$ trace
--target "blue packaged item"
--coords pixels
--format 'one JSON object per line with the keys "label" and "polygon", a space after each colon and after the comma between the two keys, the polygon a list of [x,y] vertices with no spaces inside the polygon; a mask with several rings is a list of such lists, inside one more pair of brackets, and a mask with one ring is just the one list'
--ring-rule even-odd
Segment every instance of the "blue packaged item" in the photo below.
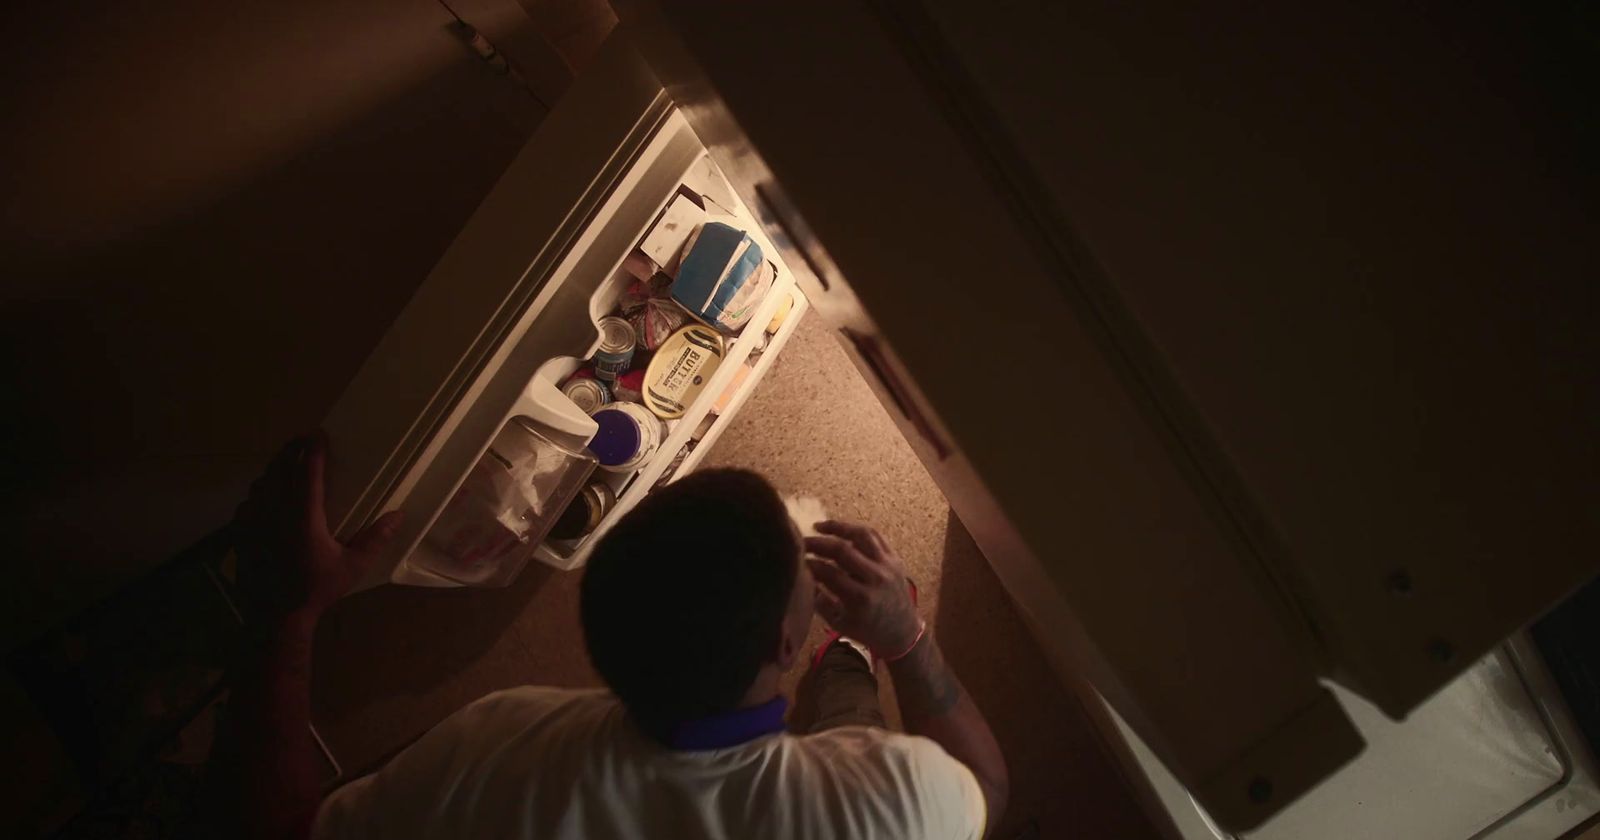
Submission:
{"label": "blue packaged item", "polygon": [[672,299],[698,319],[724,332],[733,333],[747,323],[772,283],[776,270],[764,257],[761,247],[745,232],[724,223],[706,222],[690,240],[670,292]]}

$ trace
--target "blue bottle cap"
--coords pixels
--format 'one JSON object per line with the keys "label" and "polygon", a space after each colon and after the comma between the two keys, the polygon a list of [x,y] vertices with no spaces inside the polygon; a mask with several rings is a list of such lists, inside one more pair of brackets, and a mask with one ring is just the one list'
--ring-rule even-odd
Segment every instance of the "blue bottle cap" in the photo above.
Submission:
{"label": "blue bottle cap", "polygon": [[637,455],[642,442],[641,431],[636,420],[622,410],[601,408],[591,416],[599,428],[588,448],[603,466],[617,466],[625,463]]}

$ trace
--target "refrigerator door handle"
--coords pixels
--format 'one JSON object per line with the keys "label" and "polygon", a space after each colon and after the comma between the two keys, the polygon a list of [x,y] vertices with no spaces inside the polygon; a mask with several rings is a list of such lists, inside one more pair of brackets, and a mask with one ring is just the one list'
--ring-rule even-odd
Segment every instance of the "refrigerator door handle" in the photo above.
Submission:
{"label": "refrigerator door handle", "polygon": [[[776,243],[798,254],[825,293],[832,290],[830,275],[831,261],[817,255],[816,238],[802,217],[775,191],[764,184],[757,184],[753,190],[764,221],[769,220],[777,225],[782,241]],[[780,204],[786,209],[780,210]]]}
{"label": "refrigerator door handle", "polygon": [[923,409],[910,388],[897,372],[881,342],[876,337],[848,328],[841,328],[840,332],[850,343],[866,368],[879,383],[894,405],[931,449],[939,461],[947,460],[953,448],[938,431],[927,413]]}

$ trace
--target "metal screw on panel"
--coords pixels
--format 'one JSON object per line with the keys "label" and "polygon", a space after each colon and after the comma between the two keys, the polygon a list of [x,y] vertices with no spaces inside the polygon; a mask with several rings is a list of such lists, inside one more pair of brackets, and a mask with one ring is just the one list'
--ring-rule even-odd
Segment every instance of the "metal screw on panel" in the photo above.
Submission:
{"label": "metal screw on panel", "polygon": [[1386,585],[1389,592],[1394,595],[1402,597],[1410,596],[1413,589],[1413,583],[1409,574],[1403,570],[1398,570],[1388,577]]}
{"label": "metal screw on panel", "polygon": [[1267,778],[1258,776],[1249,783],[1247,794],[1250,800],[1255,803],[1263,803],[1270,799],[1273,793],[1272,783]]}
{"label": "metal screw on panel", "polygon": [[1455,651],[1453,647],[1448,641],[1441,639],[1435,639],[1429,643],[1427,650],[1428,657],[1439,664],[1449,663],[1454,657]]}

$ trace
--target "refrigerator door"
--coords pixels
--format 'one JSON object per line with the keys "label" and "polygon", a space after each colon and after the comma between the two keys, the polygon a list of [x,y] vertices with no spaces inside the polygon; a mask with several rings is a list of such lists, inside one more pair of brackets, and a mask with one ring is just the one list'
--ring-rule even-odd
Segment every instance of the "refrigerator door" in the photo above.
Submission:
{"label": "refrigerator door", "polygon": [[489,194],[348,387],[325,422],[336,461],[330,465],[327,500],[330,524],[346,538],[384,511],[400,508],[407,518],[388,558],[373,571],[365,585],[393,581],[425,585],[456,585],[406,563],[441,510],[508,419],[515,414],[538,414],[535,375],[552,358],[587,357],[598,341],[596,291],[616,278],[618,265],[704,151],[638,54],[613,42],[552,113]]}
{"label": "refrigerator door", "polygon": [[[374,351],[326,421],[336,459],[329,469],[329,522],[346,538],[387,509],[406,512],[401,534],[364,585],[392,582],[428,586],[505,586],[531,558],[567,571],[584,564],[598,537],[657,486],[693,468],[749,396],[810,307],[785,259],[728,184],[636,50],[613,38],[513,162]],[[773,268],[742,329],[725,329],[719,364],[705,376],[697,396],[660,427],[654,452],[631,470],[594,469],[587,479],[605,511],[582,536],[537,542],[581,486],[581,451],[598,429],[594,420],[561,392],[559,382],[577,371],[600,344],[599,321],[613,312],[634,278],[624,261],[638,242],[668,226],[668,210],[685,202],[705,202],[704,216],[742,229]],[[571,480],[555,481],[557,463],[566,463]],[[514,415],[532,418],[531,431],[520,431]],[[534,451],[516,441],[544,440]]]}
{"label": "refrigerator door", "polygon": [[[1398,718],[1597,570],[1595,342],[1569,314],[1589,310],[1595,220],[1530,166],[1543,157],[1451,43],[1401,11],[1344,13],[1334,28],[1292,5],[1214,25],[1180,10],[924,3],[707,4],[644,0],[619,4],[622,20],[738,190],[773,233],[819,313],[836,325],[1062,671],[1086,676],[1220,824],[1237,830],[1259,824],[1359,752],[1363,741],[1320,678],[1331,678]],[[1358,77],[1338,57],[1363,55]]]}

